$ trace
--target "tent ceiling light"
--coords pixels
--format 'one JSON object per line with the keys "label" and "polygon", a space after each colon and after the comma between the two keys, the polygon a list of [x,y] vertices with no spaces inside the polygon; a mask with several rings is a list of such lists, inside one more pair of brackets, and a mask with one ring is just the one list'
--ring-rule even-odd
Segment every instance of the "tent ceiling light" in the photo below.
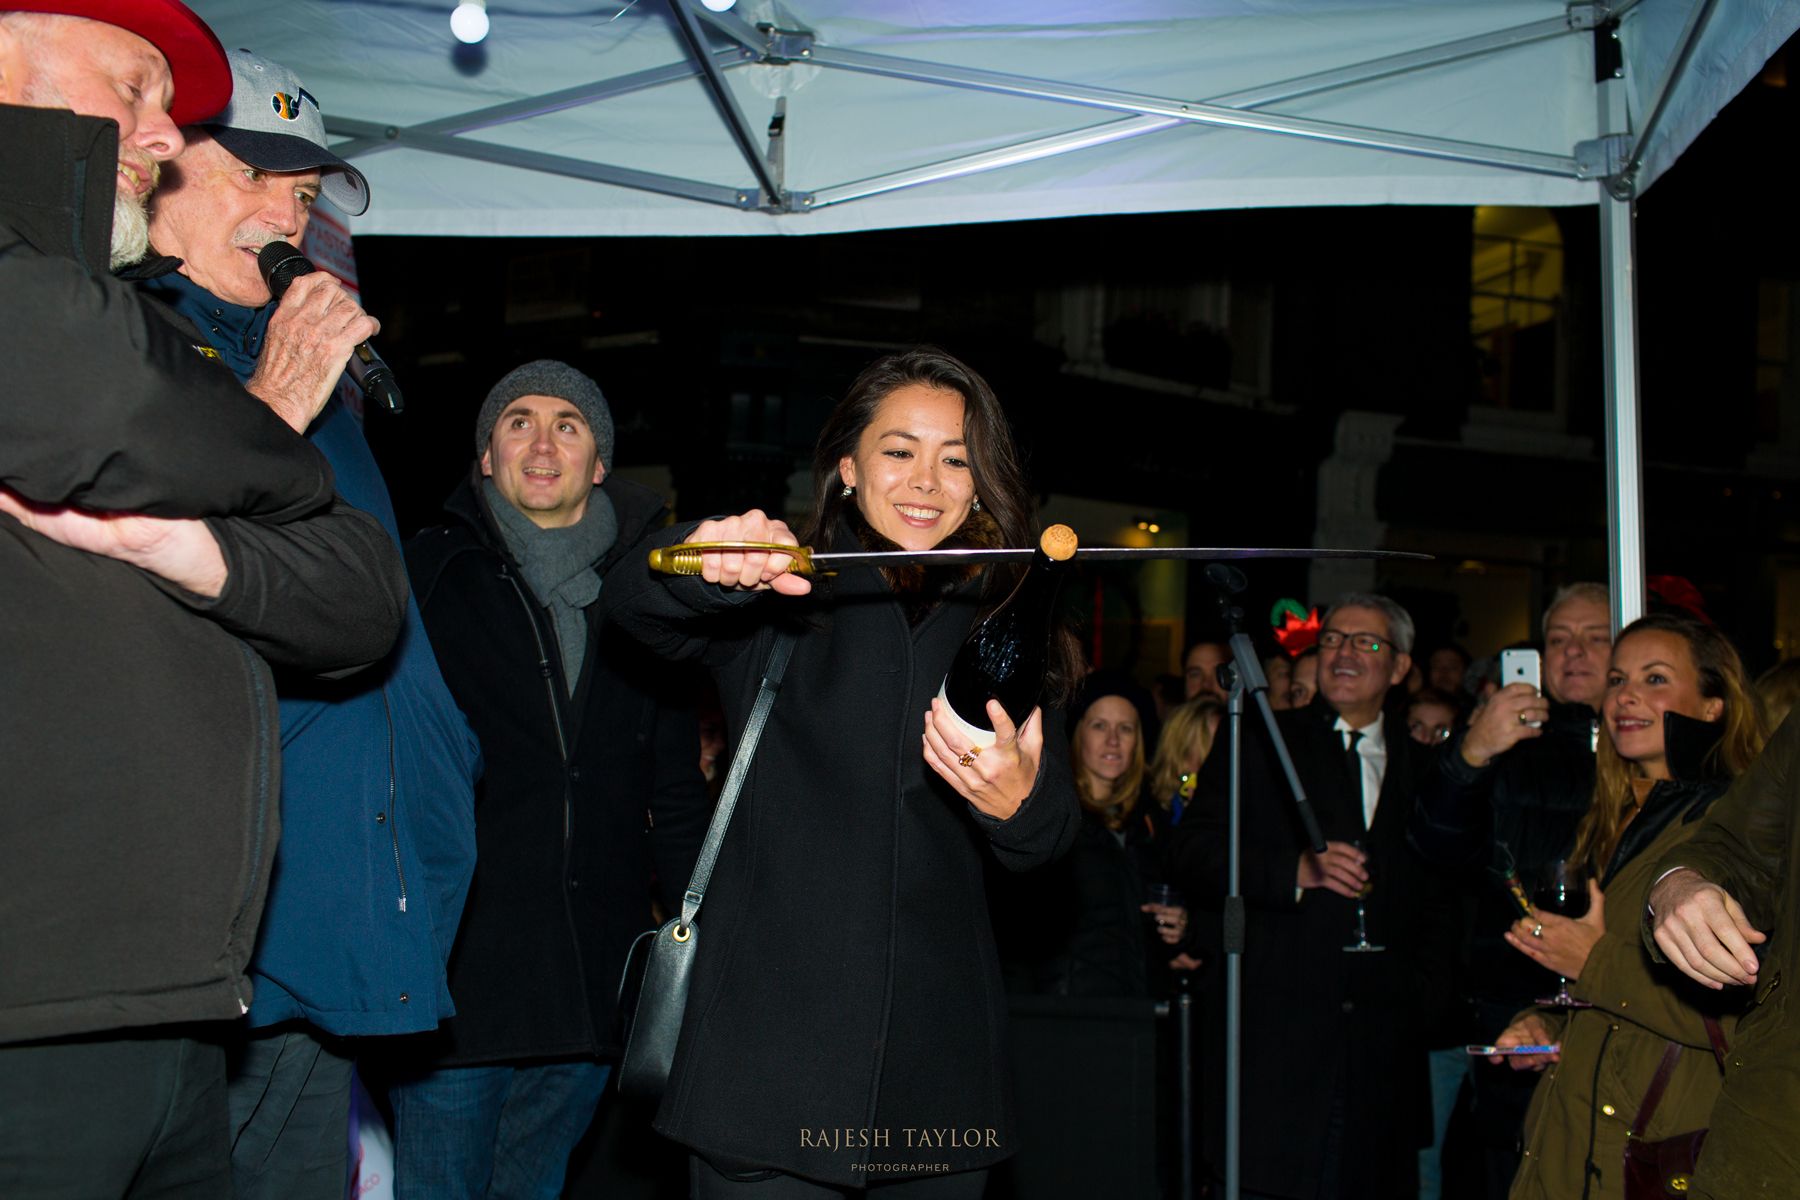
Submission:
{"label": "tent ceiling light", "polygon": [[486,9],[485,0],[459,0],[450,17],[450,29],[459,42],[471,45],[482,42],[489,32],[490,24]]}
{"label": "tent ceiling light", "polygon": [[731,10],[735,5],[737,0],[702,0],[703,7],[713,12],[725,12]]}

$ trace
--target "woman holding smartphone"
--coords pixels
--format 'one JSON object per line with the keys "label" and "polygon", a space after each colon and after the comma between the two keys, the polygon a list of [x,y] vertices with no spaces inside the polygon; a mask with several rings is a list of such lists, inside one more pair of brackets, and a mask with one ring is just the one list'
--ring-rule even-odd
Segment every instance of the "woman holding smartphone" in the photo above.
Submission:
{"label": "woman holding smartphone", "polygon": [[[1718,630],[1688,617],[1654,614],[1627,626],[1614,645],[1604,698],[1595,790],[1569,859],[1585,871],[1590,903],[1585,916],[1565,918],[1541,909],[1516,923],[1505,938],[1516,950],[1569,980],[1578,1008],[1529,1008],[1494,1041],[1497,1048],[1559,1044],[1558,1052],[1490,1057],[1515,1069],[1544,1071],[1525,1122],[1525,1156],[1510,1192],[1511,1198],[1623,1197],[1627,1134],[1652,1142],[1705,1127],[1721,1081],[1714,1037],[1729,1040],[1736,1020],[1724,1010],[1697,1007],[1723,999],[1683,985],[1677,974],[1650,961],[1638,925],[1657,861],[1689,836],[1706,809],[1760,752],[1765,732],[1736,651]],[[1671,1045],[1678,1046],[1658,1102],[1637,1129],[1640,1114]]]}

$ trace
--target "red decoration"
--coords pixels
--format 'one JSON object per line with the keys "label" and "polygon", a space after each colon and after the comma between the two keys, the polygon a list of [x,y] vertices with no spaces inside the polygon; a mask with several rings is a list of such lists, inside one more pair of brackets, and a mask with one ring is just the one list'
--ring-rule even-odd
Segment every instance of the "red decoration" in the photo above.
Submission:
{"label": "red decoration", "polygon": [[1316,644],[1322,626],[1316,607],[1309,610],[1303,609],[1297,601],[1283,598],[1271,610],[1270,619],[1276,641],[1290,657],[1296,657]]}
{"label": "red decoration", "polygon": [[1705,610],[1704,596],[1692,582],[1683,577],[1667,575],[1649,576],[1645,583],[1651,598],[1666,606],[1680,609],[1709,625],[1715,624]]}

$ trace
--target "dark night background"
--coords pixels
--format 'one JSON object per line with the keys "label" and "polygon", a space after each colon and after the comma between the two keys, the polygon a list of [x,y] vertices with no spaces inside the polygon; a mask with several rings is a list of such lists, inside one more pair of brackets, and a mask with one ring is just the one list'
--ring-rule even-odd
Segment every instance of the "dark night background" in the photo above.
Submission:
{"label": "dark night background", "polygon": [[[388,476],[403,529],[434,523],[437,505],[470,462],[472,416],[493,380],[527,358],[562,357],[594,375],[610,399],[619,433],[615,470],[661,474],[685,518],[757,506],[777,510],[829,407],[861,365],[891,347],[933,340],[981,369],[1006,403],[1042,494],[1112,502],[1184,530],[1199,545],[1376,544],[1436,553],[1434,567],[1377,576],[1418,615],[1423,644],[1457,636],[1483,654],[1537,613],[1556,584],[1607,573],[1600,276],[1594,207],[1549,212],[1563,262],[1554,296],[1482,341],[1471,336],[1471,292],[1508,292],[1522,276],[1480,281],[1472,268],[1485,218],[1466,208],[1383,207],[1232,211],[927,228],[803,238],[506,240],[362,237],[355,246],[364,298],[410,403],[404,416],[370,415],[366,429]],[[1800,634],[1800,528],[1788,477],[1800,459],[1800,382],[1793,363],[1800,259],[1786,180],[1795,108],[1783,51],[1639,203],[1638,250],[1650,572],[1691,578],[1756,670],[1773,663]],[[1168,642],[1129,647],[1140,674],[1166,669],[1169,649],[1210,622],[1201,588],[1191,586]],[[1309,596],[1306,566],[1270,563],[1253,574],[1253,624],[1276,596]],[[1133,582],[1112,581],[1106,619],[1139,610]],[[1344,450],[1346,430],[1383,429],[1378,450]]]}

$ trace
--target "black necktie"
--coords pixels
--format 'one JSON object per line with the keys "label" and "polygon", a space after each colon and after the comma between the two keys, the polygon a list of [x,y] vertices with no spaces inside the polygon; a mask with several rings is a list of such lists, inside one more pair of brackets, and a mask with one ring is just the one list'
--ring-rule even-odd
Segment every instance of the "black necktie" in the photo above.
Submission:
{"label": "black necktie", "polygon": [[1354,813],[1358,827],[1365,827],[1365,803],[1363,793],[1363,777],[1362,760],[1357,747],[1364,735],[1360,730],[1346,730],[1345,760],[1352,786],[1351,791]]}

